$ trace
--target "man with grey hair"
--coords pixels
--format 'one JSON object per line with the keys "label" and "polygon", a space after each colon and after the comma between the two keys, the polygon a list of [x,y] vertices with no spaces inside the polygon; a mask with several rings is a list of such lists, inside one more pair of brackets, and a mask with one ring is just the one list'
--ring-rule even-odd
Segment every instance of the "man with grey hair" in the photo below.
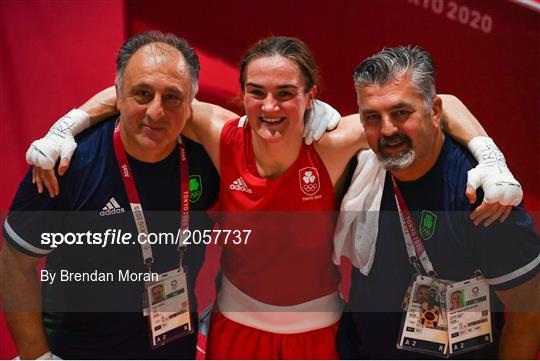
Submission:
{"label": "man with grey hair", "polygon": [[[219,183],[217,173],[202,146],[178,137],[191,114],[191,104],[198,87],[199,63],[196,54],[186,41],[171,34],[148,32],[129,38],[120,49],[117,59],[116,90],[119,115],[86,131],[77,138],[78,148],[71,162],[71,170],[58,180],[64,192],[52,198],[36,191],[30,170],[20,185],[3,228],[5,241],[0,254],[0,287],[7,322],[21,358],[119,359],[192,359],[196,358],[197,326],[195,281],[204,258],[204,245],[182,247],[172,243],[152,244],[136,241],[141,234],[164,232],[176,233],[180,229],[212,229],[212,223],[205,212],[191,212],[209,208],[215,201]],[[188,285],[175,291],[187,295],[182,301],[182,310],[191,311],[193,321],[180,338],[168,331],[161,340],[151,336],[157,329],[142,312],[152,286],[143,282],[176,270],[185,271]],[[85,242],[52,244],[42,237],[45,232],[58,235],[84,234],[90,229],[92,234],[104,237],[112,231],[130,234],[133,242],[99,243]],[[90,122],[87,114],[77,109],[72,111],[50,131],[62,137],[70,127],[86,128]],[[39,258],[47,255],[45,269],[41,272],[42,296],[36,271]],[[176,296],[170,290],[165,298]],[[171,286],[184,283],[181,278]],[[68,274],[74,276],[68,280],[62,278]],[[150,303],[151,313],[156,307]]]}
{"label": "man with grey hair", "polygon": [[[403,76],[410,71],[410,81],[422,97],[424,104],[424,111],[428,116],[433,108],[433,103],[437,95],[435,88],[435,66],[428,53],[419,48],[409,48],[385,49],[378,54],[366,60],[356,69],[354,79],[356,89],[362,89],[369,85],[374,84],[381,86],[388,84],[392,80]],[[377,147],[377,152],[378,159],[386,169],[392,169],[396,170],[409,167],[415,158],[415,150],[412,146],[411,139],[401,132],[396,132],[380,138]],[[406,144],[405,150],[397,152],[385,151],[393,148],[392,144],[402,144]],[[360,113],[361,119],[369,120],[369,125],[377,115]],[[362,110],[369,112],[369,108]],[[406,114],[402,110],[401,115]]]}
{"label": "man with grey hair", "polygon": [[[355,71],[354,78],[360,115],[373,156],[375,166],[383,167],[372,182],[373,194],[378,193],[377,215],[373,243],[368,245],[362,240],[356,239],[352,286],[348,304],[337,339],[342,358],[402,359],[423,357],[418,353],[398,349],[395,345],[402,330],[402,307],[413,275],[418,274],[456,282],[471,279],[479,270],[490,288],[493,332],[491,338],[482,339],[498,344],[498,357],[534,359],[540,337],[539,297],[529,295],[539,295],[540,241],[521,203],[512,209],[505,223],[497,223],[488,228],[475,226],[469,217],[474,207],[466,197],[475,197],[467,187],[467,173],[476,165],[472,155],[444,133],[440,126],[443,105],[435,90],[435,66],[428,52],[418,47],[386,48],[362,62]],[[487,347],[465,355],[469,358],[496,358],[497,347]],[[483,138],[479,151],[491,156],[499,150]],[[502,304],[510,311],[503,329]],[[360,180],[354,178],[345,200],[355,192],[355,182]],[[363,169],[357,169],[356,175],[361,178]]]}

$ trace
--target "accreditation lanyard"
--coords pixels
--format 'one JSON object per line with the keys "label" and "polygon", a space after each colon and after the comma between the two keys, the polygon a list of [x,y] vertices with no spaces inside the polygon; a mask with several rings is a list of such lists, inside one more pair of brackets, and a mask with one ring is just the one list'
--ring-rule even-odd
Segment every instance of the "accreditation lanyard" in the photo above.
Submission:
{"label": "accreditation lanyard", "polygon": [[[137,229],[139,236],[143,259],[148,268],[149,272],[151,271],[151,265],[154,261],[151,246],[147,239],[148,234],[148,230],[140,200],[133,177],[132,171],[130,167],[125,149],[121,139],[119,128],[117,123],[114,131],[113,140],[115,154],[132,212]],[[189,229],[189,214],[190,204],[188,163],[185,148],[180,136],[178,137],[179,149],[180,178],[181,182],[180,187],[181,204],[180,215],[180,227],[181,231]],[[182,267],[182,258],[186,248],[182,242],[178,243],[178,251],[180,255],[180,262],[179,267]]]}
{"label": "accreditation lanyard", "polygon": [[405,200],[400,191],[395,178],[391,176],[394,192],[405,242],[408,255],[411,263],[418,273],[422,273],[417,262],[420,261],[424,269],[430,277],[436,278],[436,273],[428,256],[418,232]]}

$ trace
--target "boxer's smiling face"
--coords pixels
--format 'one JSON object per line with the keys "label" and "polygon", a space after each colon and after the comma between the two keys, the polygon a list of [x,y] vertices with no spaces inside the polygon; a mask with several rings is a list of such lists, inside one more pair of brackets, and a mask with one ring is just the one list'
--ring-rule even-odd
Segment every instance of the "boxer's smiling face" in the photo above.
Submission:
{"label": "boxer's smiling face", "polygon": [[274,142],[285,141],[293,137],[301,139],[304,125],[304,112],[311,107],[311,102],[316,92],[315,86],[309,91],[305,92],[305,82],[298,66],[291,60],[277,55],[259,58],[251,61],[247,67],[244,97],[244,103],[250,126],[257,137],[267,142]]}

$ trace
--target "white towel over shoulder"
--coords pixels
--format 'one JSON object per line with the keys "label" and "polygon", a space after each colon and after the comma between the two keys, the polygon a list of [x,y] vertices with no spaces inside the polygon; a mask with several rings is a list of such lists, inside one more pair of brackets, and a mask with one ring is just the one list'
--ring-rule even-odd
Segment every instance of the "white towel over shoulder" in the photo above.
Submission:
{"label": "white towel over shoulder", "polygon": [[351,184],[344,197],[341,206],[341,212],[337,222],[334,238],[334,264],[340,264],[341,255],[349,258],[354,266],[358,268],[364,275],[368,275],[374,259],[378,229],[379,213],[386,172],[377,159],[375,153],[369,149],[357,154],[358,164],[355,170]]}

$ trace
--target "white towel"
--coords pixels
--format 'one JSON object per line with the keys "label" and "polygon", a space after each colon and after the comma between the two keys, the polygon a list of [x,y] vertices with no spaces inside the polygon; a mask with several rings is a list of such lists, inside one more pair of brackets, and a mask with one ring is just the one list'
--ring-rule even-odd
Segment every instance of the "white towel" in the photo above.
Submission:
{"label": "white towel", "polygon": [[369,149],[357,154],[358,164],[354,172],[351,184],[345,195],[341,204],[340,215],[337,222],[334,238],[334,253],[333,260],[338,266],[342,255],[349,258],[353,265],[358,268],[364,275],[368,275],[374,259],[378,229],[379,214],[386,172],[377,159],[375,153]]}

